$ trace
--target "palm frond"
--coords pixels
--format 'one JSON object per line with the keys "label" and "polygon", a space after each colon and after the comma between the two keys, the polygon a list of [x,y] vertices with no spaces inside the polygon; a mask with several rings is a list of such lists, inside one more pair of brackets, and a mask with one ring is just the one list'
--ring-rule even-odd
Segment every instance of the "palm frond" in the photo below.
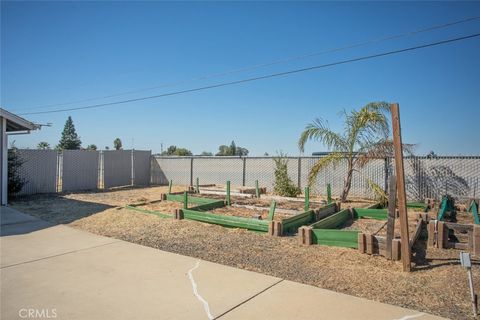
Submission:
{"label": "palm frond", "polygon": [[346,144],[345,139],[339,134],[334,132],[328,128],[328,124],[324,121],[317,118],[315,121],[307,125],[305,129],[302,133],[298,143],[299,148],[302,153],[305,145],[308,140],[314,140],[318,141],[322,143],[328,148],[336,151],[345,150]]}
{"label": "palm frond", "polygon": [[385,103],[372,103],[365,106],[358,111],[352,111],[350,115],[346,119],[346,125],[350,128],[348,137],[349,149],[352,153],[357,147],[364,145],[372,144],[381,139],[386,139],[389,134],[389,123],[384,111],[387,104]]}
{"label": "palm frond", "polygon": [[332,152],[326,156],[319,159],[310,170],[308,180],[308,185],[311,186],[315,182],[319,172],[323,169],[330,165],[335,165],[345,156],[341,153],[337,152]]}
{"label": "palm frond", "polygon": [[[364,166],[372,160],[376,159],[392,157],[394,156],[394,147],[392,139],[383,139],[376,142],[363,145],[361,145],[358,151],[358,156],[355,162],[360,168]],[[404,155],[411,156],[415,147],[415,144],[402,144]]]}

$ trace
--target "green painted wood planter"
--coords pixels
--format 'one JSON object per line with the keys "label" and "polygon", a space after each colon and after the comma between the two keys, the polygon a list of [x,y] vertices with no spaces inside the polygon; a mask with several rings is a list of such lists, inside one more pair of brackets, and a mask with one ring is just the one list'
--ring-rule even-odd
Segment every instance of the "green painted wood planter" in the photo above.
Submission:
{"label": "green painted wood planter", "polygon": [[388,209],[377,209],[378,205],[372,205],[371,207],[365,208],[344,209],[309,226],[312,228],[312,242],[316,244],[352,248],[358,248],[358,235],[361,231],[353,230],[340,230],[349,219],[370,218],[380,220],[386,220],[388,215]]}
{"label": "green painted wood planter", "polygon": [[315,214],[313,210],[309,210],[309,211],[284,219],[280,222],[282,222],[283,233],[289,233],[295,231],[301,226],[309,224],[315,221]]}
{"label": "green painted wood planter", "polygon": [[220,225],[228,227],[242,228],[255,231],[268,232],[268,229],[270,221],[266,220],[260,220],[242,217],[229,216],[225,215],[216,214],[208,212],[197,211],[198,206],[197,208],[186,209],[182,209],[183,215],[185,219],[199,221],[207,223]]}
{"label": "green painted wood planter", "polygon": [[358,249],[358,235],[359,231],[342,230],[332,229],[312,229],[313,237],[313,243],[321,245],[334,246],[353,248]]}

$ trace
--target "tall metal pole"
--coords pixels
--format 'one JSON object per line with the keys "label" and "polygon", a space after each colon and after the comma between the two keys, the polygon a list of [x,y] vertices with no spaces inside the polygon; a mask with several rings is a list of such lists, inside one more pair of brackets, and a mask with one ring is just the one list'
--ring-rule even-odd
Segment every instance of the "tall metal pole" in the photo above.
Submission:
{"label": "tall metal pole", "polygon": [[411,253],[409,241],[408,219],[406,203],[405,180],[404,173],[403,152],[400,121],[399,106],[396,102],[390,106],[392,118],[393,140],[394,144],[396,171],[397,189],[400,223],[401,245],[401,254],[403,265],[403,271],[411,271]]}

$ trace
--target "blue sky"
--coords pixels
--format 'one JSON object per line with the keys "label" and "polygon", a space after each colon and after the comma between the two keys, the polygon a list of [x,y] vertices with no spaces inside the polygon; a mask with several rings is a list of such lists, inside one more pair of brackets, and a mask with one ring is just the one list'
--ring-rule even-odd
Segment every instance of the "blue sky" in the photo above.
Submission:
{"label": "blue sky", "polygon": [[[295,2],[180,2],[1,2],[1,105],[8,110],[21,113],[87,105],[159,94],[326,63],[480,32],[480,20],[404,38],[210,79],[184,82],[195,77],[223,72],[411,31],[480,14],[480,2],[409,2],[403,3],[381,2]],[[274,154],[277,149],[298,156],[297,140],[306,124],[318,117],[327,118],[332,128],[340,130],[343,125],[337,114],[342,109],[358,108],[372,101],[400,102],[403,142],[418,143],[417,153],[424,154],[431,150],[439,154],[480,154],[480,37],[453,44],[287,76],[198,92],[90,110],[24,116],[30,120],[53,125],[31,134],[15,137],[17,146],[34,148],[39,141],[48,141],[52,146],[57,143],[66,118],[71,114],[84,146],[93,143],[100,147],[111,146],[115,137],[121,137],[125,148],[160,150],[161,143],[189,148],[195,153],[206,151],[215,152],[220,144],[229,144],[231,140],[251,151],[251,155]],[[27,109],[136,90],[180,81],[184,83],[126,95],[48,108]],[[321,144],[314,142],[307,145],[306,154],[325,149]]]}

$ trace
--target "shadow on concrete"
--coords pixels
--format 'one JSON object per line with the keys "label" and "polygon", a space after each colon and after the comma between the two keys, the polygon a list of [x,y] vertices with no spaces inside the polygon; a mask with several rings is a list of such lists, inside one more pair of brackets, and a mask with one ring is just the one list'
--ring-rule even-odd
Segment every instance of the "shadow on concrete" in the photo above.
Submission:
{"label": "shadow on concrete", "polygon": [[2,207],[1,218],[1,228],[0,235],[3,236],[28,233],[50,227],[59,224],[68,224],[74,221],[99,213],[108,209],[113,208],[113,206],[104,204],[83,201],[65,198],[58,195],[43,195],[39,196],[31,196],[27,198],[19,198],[10,202],[10,207]]}

